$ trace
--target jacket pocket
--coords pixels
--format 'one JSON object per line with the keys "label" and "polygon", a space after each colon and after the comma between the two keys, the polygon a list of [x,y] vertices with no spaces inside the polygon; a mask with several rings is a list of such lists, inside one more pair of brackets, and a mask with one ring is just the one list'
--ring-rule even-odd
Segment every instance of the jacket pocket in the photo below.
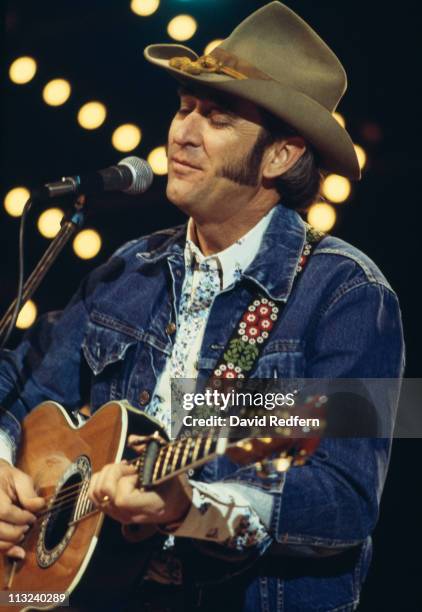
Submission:
{"label": "jacket pocket", "polygon": [[253,375],[254,378],[272,379],[275,378],[291,378],[302,377],[305,371],[304,348],[304,342],[299,340],[291,339],[278,339],[269,342],[259,359]]}
{"label": "jacket pocket", "polygon": [[87,330],[82,345],[82,349],[86,360],[93,373],[97,376],[110,364],[123,360],[129,347],[137,344],[138,340],[134,337],[127,333],[115,328],[101,324],[96,321],[89,320]]}

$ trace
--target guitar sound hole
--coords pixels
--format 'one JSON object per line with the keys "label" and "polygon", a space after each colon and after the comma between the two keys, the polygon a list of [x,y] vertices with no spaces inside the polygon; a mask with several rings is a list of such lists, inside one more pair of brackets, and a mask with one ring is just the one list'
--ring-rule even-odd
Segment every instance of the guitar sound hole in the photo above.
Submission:
{"label": "guitar sound hole", "polygon": [[69,524],[72,519],[76,503],[77,504],[79,487],[75,486],[82,482],[82,478],[81,474],[77,473],[72,475],[69,479],[64,482],[57,494],[54,505],[55,509],[51,511],[46,527],[44,539],[44,544],[46,551],[50,551],[56,548],[64,538],[69,528]]}

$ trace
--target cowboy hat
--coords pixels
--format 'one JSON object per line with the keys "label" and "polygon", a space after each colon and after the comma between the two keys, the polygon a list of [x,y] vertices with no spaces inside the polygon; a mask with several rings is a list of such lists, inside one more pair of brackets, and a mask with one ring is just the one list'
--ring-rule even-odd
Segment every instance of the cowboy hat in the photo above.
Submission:
{"label": "cowboy hat", "polygon": [[347,78],[343,67],[337,57],[312,28],[290,9],[278,1],[273,1],[255,12],[238,25],[230,35],[207,56],[199,57],[193,50],[178,44],[150,44],[144,51],[145,58],[150,62],[165,69],[182,83],[210,88],[229,95],[233,95],[255,103],[290,125],[310,143],[319,155],[321,168],[356,180],[360,179],[360,168],[352,140],[345,129],[338,123],[333,114],[347,87]]}

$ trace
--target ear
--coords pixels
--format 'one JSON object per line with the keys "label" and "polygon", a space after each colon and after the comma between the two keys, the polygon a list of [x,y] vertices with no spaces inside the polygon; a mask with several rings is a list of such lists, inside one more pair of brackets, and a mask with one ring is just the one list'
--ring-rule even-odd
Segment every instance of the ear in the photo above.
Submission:
{"label": "ear", "polygon": [[306,149],[306,145],[304,139],[299,136],[295,136],[285,139],[276,141],[269,147],[265,155],[262,169],[263,177],[269,179],[274,179],[288,171],[298,160],[304,153]]}

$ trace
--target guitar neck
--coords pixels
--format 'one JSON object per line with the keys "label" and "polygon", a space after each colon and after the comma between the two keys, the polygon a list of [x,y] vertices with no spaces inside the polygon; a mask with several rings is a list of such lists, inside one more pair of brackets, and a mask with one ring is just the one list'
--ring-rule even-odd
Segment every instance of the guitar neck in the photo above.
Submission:
{"label": "guitar neck", "polygon": [[179,473],[185,472],[190,469],[195,468],[209,461],[216,456],[224,454],[227,447],[228,442],[227,438],[218,438],[212,433],[204,435],[200,435],[194,438],[189,437],[176,440],[163,446],[158,446],[154,449],[150,444],[145,453],[142,453],[135,463],[137,465],[140,481],[140,486],[152,486],[160,483],[170,478]]}

